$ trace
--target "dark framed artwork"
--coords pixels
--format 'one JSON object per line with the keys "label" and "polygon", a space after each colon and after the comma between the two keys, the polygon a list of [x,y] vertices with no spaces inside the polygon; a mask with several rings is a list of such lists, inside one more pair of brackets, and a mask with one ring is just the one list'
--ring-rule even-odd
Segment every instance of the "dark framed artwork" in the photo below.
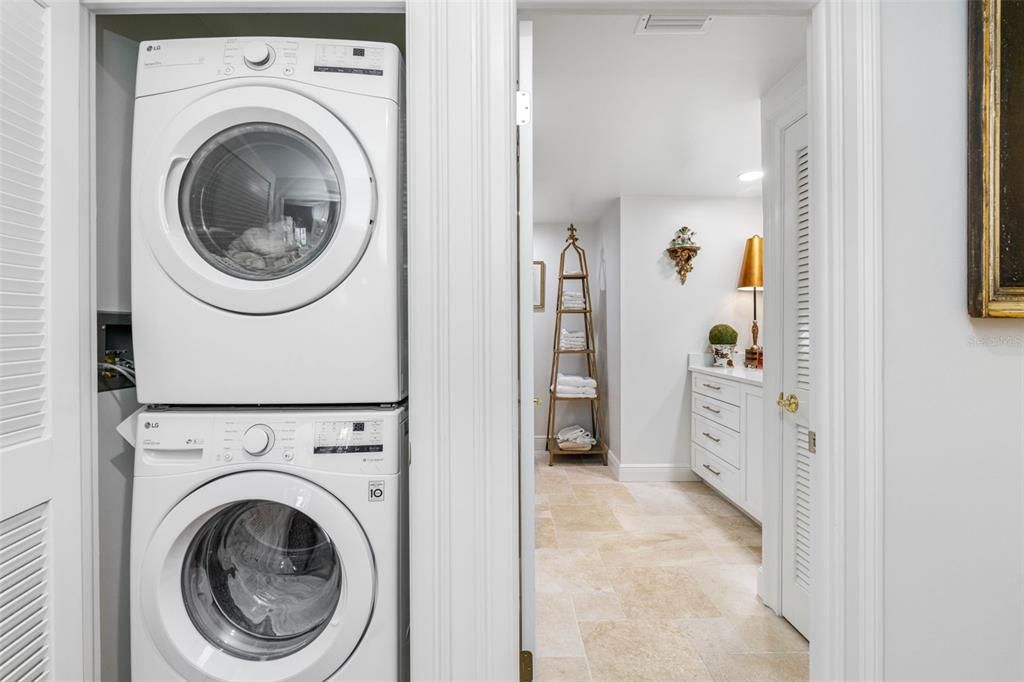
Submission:
{"label": "dark framed artwork", "polygon": [[1016,0],[971,0],[969,4],[968,67],[968,313],[975,317],[1024,317],[1024,3]]}

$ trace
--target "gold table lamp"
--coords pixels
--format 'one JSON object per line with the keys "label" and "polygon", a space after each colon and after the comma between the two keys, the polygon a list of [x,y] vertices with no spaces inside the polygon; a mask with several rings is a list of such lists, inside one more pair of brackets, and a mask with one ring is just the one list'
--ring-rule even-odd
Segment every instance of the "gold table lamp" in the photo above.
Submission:
{"label": "gold table lamp", "polygon": [[757,291],[763,288],[763,241],[762,237],[755,235],[747,240],[744,251],[737,288],[744,291],[751,290],[753,298],[752,346],[747,349],[745,356],[745,366],[753,368],[759,368],[763,366],[763,350],[758,344],[759,328],[757,320]]}

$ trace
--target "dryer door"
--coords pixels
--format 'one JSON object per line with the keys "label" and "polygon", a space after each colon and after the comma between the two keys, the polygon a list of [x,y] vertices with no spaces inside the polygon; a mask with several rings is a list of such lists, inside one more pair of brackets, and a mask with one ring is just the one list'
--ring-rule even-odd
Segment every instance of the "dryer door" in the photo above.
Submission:
{"label": "dryer door", "polygon": [[355,651],[369,624],[376,596],[377,582],[372,550],[360,524],[344,504],[323,489],[303,479],[283,473],[253,471],[227,475],[206,484],[185,497],[161,522],[145,551],[139,590],[145,624],[164,657],[186,679],[274,681],[302,679],[325,680],[338,670]]}
{"label": "dryer door", "polygon": [[160,264],[176,283],[195,297],[217,307],[241,313],[263,314],[287,311],[312,302],[332,290],[354,270],[368,246],[376,213],[376,189],[369,161],[354,134],[336,116],[315,101],[291,91],[260,86],[245,86],[221,90],[195,100],[176,116],[153,144],[155,150],[137,171],[135,200],[141,202],[142,231]]}

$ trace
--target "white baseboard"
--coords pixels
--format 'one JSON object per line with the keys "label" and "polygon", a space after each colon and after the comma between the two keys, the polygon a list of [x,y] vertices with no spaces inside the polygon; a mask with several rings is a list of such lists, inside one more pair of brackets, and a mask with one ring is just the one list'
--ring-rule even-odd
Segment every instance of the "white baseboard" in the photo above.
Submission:
{"label": "white baseboard", "polygon": [[535,451],[540,452],[546,452],[547,446],[546,436],[536,436],[536,434],[534,438],[535,444]]}
{"label": "white baseboard", "polygon": [[701,481],[700,477],[688,466],[642,464],[636,465],[623,464],[614,452],[609,449],[609,464],[612,468],[614,477],[621,482],[668,482]]}

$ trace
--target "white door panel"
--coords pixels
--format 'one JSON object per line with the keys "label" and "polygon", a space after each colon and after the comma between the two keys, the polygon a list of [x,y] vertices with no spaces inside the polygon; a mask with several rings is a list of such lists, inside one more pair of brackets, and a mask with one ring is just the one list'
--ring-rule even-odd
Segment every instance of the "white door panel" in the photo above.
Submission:
{"label": "white door panel", "polygon": [[782,417],[782,593],[781,598],[782,614],[805,636],[810,637],[811,495],[812,455],[810,451],[811,417],[810,413],[811,369],[811,248],[812,230],[811,221],[810,155],[808,137],[808,121],[806,115],[783,131],[783,295],[779,299],[783,304],[783,389],[787,397],[794,395],[800,404],[795,412],[780,410]]}
{"label": "white door panel", "polygon": [[[76,2],[49,6],[29,0],[5,0],[0,5],[0,105],[3,109],[0,124],[0,680],[85,679],[88,662],[82,627],[89,614],[83,594],[83,581],[91,576],[81,548],[90,525],[82,506],[83,442],[81,427],[83,335],[80,323],[88,313],[80,277],[83,254],[89,253],[81,238],[84,231],[80,213],[77,145],[79,122],[77,83],[79,9]],[[59,148],[60,163],[52,162]]]}

